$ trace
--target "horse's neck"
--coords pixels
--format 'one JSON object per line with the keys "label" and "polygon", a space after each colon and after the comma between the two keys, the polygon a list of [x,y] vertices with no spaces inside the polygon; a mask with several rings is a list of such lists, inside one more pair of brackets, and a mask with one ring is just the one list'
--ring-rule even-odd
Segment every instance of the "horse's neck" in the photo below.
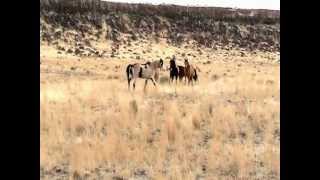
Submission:
{"label": "horse's neck", "polygon": [[160,68],[158,66],[158,62],[152,62],[150,65],[151,68],[155,70],[155,69]]}
{"label": "horse's neck", "polygon": [[177,66],[175,62],[172,63],[173,67],[175,67],[176,69]]}

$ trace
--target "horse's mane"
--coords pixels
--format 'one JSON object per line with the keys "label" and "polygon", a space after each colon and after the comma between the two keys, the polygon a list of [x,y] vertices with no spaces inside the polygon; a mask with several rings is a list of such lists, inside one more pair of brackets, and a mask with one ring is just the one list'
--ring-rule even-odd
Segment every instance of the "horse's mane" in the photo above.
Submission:
{"label": "horse's mane", "polygon": [[190,66],[190,64],[188,60],[186,58],[184,62],[186,66]]}

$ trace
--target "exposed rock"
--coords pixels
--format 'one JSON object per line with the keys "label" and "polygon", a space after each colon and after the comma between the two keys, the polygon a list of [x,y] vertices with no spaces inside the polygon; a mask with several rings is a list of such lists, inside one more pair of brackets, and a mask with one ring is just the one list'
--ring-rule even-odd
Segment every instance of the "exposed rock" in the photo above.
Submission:
{"label": "exposed rock", "polygon": [[76,48],[75,51],[76,56],[77,55],[81,53],[82,51],[80,49]]}
{"label": "exposed rock", "polygon": [[[145,39],[153,39],[159,42],[160,38],[164,38],[167,42],[179,47],[182,45],[186,48],[201,48],[206,47],[215,49],[219,48],[230,50],[240,48],[251,51],[257,50],[266,51],[280,51],[280,26],[277,19],[270,19],[268,21],[251,21],[245,18],[241,20],[237,16],[216,21],[211,18],[201,17],[184,16],[181,12],[175,17],[163,14],[159,15],[155,15],[137,16],[130,11],[123,13],[122,11],[130,6],[114,11],[99,11],[95,13],[91,13],[79,11],[75,13],[57,13],[54,7],[50,10],[41,9],[40,24],[40,39],[54,45],[58,45],[58,39],[62,40],[66,43],[71,45],[72,42],[77,42],[73,48],[77,49],[84,50],[88,47],[94,48],[92,42],[101,40],[104,30],[106,38],[114,42],[125,44],[129,47],[132,46],[131,41],[137,41]],[[89,54],[96,56],[103,56],[95,50],[88,50]],[[79,50],[75,50],[77,55],[81,54]],[[151,51],[143,50],[144,54]],[[200,49],[199,55],[204,55]],[[59,48],[57,49],[61,51],[66,51]],[[196,56],[187,54],[189,56],[197,57]],[[186,55],[182,54],[183,58]],[[246,55],[240,54],[244,57]],[[143,43],[144,41],[137,43]]]}

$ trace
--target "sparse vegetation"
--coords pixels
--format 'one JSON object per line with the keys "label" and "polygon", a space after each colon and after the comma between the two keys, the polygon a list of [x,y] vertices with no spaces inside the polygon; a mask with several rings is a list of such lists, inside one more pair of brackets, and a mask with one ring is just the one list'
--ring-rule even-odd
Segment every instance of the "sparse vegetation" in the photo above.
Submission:
{"label": "sparse vegetation", "polygon": [[[41,38],[40,57],[40,179],[205,179],[280,179],[280,76],[279,53],[271,46],[277,46],[279,35],[278,25],[274,21],[273,12],[265,11],[271,15],[259,16],[259,23],[248,17],[248,10],[236,10],[246,16],[232,17],[230,9],[216,8],[191,8],[176,6],[133,5],[84,0],[80,1],[41,0],[40,34]],[[144,80],[138,79],[135,92],[128,92],[125,70],[128,63],[160,59],[164,59],[164,70],[160,71],[158,89],[148,85],[146,93],[143,90]],[[176,55],[178,66],[185,58],[199,67],[199,83],[193,86],[187,86],[182,83],[169,85],[169,72],[165,70],[172,55]],[[229,43],[238,39],[238,43],[250,48],[232,47]],[[248,34],[254,34],[255,38],[242,36],[248,29]],[[216,17],[226,18],[219,22]],[[158,38],[147,38],[154,35]],[[200,24],[194,23],[199,20]],[[186,32],[191,33],[189,37]]]}
{"label": "sparse vegetation", "polygon": [[[197,7],[189,7],[169,5],[161,5],[157,6],[145,4],[138,4],[134,5],[130,4],[105,2],[97,0],[74,1],[48,0],[42,0],[40,9],[41,23],[40,27],[42,39],[46,41],[52,41],[51,36],[55,36],[54,29],[62,27],[66,30],[75,30],[80,32],[78,39],[83,41],[87,35],[85,34],[97,33],[104,29],[106,33],[105,37],[114,41],[122,43],[120,39],[121,34],[128,34],[135,42],[138,38],[157,39],[160,37],[165,37],[174,45],[178,46],[191,40],[195,40],[198,46],[203,46],[212,48],[218,45],[223,46],[238,47],[268,51],[279,51],[280,21],[278,11],[264,10],[233,10],[229,8]],[[59,38],[66,39],[66,34],[59,34]]]}
{"label": "sparse vegetation", "polygon": [[[41,74],[42,81],[40,98],[41,110],[41,144],[41,157],[42,177],[64,177],[63,171],[67,177],[75,175],[82,177],[109,179],[113,177],[133,178],[144,177],[148,179],[159,179],[182,178],[193,179],[197,177],[210,178],[242,177],[268,179],[279,179],[279,139],[276,134],[279,130],[279,68],[272,65],[264,65],[243,64],[239,70],[236,63],[225,64],[219,61],[206,65],[200,64],[200,69],[206,72],[214,67],[214,72],[207,74],[201,73],[201,83],[193,87],[189,87],[182,84],[176,86],[162,83],[157,90],[152,87],[148,87],[147,94],[143,94],[143,80],[138,81],[137,91],[133,93],[128,92],[124,74],[125,62],[116,60],[100,61],[78,61],[69,59],[60,66],[55,65],[55,60],[44,59],[41,66],[53,69],[69,69],[75,62],[78,67],[72,76],[49,74]],[[87,76],[78,76],[76,72],[86,68],[91,69],[97,75]],[[105,64],[112,67],[120,65],[121,71],[116,72],[111,68],[104,70]],[[233,69],[226,78],[221,75],[229,69]],[[161,72],[160,78],[168,76],[168,72]],[[114,74],[118,79],[108,78],[108,74]],[[220,77],[214,81],[210,80],[213,75]],[[261,72],[257,74],[256,70],[260,68]],[[55,168],[59,168],[60,172],[55,172]]]}

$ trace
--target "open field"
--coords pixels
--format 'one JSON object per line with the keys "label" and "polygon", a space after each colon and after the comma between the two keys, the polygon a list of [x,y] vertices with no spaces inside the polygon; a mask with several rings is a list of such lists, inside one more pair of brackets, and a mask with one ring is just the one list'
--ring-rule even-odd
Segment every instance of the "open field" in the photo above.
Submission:
{"label": "open field", "polygon": [[[81,58],[65,54],[58,54],[56,50],[44,44],[41,45],[40,114],[41,119],[40,140],[40,149],[41,179],[207,179],[280,179],[280,66],[277,62],[278,58],[275,54],[258,52],[242,54],[236,51],[231,51],[202,49],[201,55],[195,50],[172,47],[163,43],[152,45],[143,42],[130,53],[121,45],[118,58],[101,58],[85,57]],[[146,94],[143,90],[144,80],[138,80],[135,92],[128,92],[125,70],[127,63],[163,58],[165,66],[169,65],[169,60],[165,58],[177,53],[177,60],[182,59],[182,53],[191,53],[197,56],[187,57],[202,70],[199,74],[200,82],[194,86],[188,86],[183,84],[171,85],[167,83],[169,71],[161,71],[159,86],[155,88],[149,82]],[[139,61],[131,53],[134,52],[144,54]]]}

